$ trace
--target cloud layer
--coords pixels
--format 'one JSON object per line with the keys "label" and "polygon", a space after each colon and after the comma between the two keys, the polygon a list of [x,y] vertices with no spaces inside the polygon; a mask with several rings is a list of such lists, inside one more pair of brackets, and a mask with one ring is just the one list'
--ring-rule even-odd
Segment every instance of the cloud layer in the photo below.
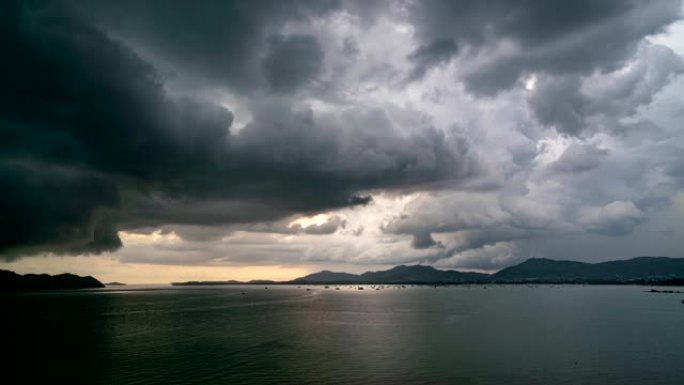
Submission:
{"label": "cloud layer", "polygon": [[567,258],[566,239],[588,237],[591,247],[577,247],[578,258],[614,257],[631,250],[630,238],[652,240],[654,251],[683,252],[674,246],[682,218],[671,213],[684,185],[681,93],[684,62],[676,47],[658,43],[672,38],[669,26],[681,19],[681,1],[583,1],[561,4],[544,1],[328,1],[312,1],[202,2],[189,9],[181,2],[134,2],[11,1],[2,5],[0,34],[5,44],[0,95],[0,254],[7,259],[34,254],[116,253],[123,261],[167,264],[430,263],[444,266],[493,269],[532,254]]}

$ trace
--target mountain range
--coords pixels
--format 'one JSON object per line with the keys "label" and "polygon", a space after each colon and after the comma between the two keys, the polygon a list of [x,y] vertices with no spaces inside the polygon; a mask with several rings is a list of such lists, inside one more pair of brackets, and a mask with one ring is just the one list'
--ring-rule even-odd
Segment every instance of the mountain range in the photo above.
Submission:
{"label": "mountain range", "polygon": [[397,266],[388,270],[368,272],[359,275],[346,273],[333,272],[325,270],[292,280],[288,283],[310,284],[331,283],[425,283],[432,284],[479,283],[637,283],[684,284],[684,258],[654,257],[638,257],[633,259],[594,263],[555,260],[540,258],[531,258],[517,265],[505,268],[494,274],[487,274],[467,272],[461,272],[454,270],[439,270],[426,265]]}
{"label": "mountain range", "polygon": [[[399,265],[388,270],[374,271],[357,274],[330,271],[326,270],[308,275],[289,281],[252,280],[247,282],[237,281],[194,281],[173,283],[173,285],[190,285],[283,284],[456,284],[479,283],[577,283],[600,284],[637,284],[684,285],[684,258],[656,257],[638,257],[633,259],[594,263],[533,258],[516,265],[505,268],[493,274],[442,270],[427,265]],[[0,270],[0,291],[14,291],[68,289],[99,288],[105,287],[101,282],[90,276],[83,277],[71,274],[62,274],[53,276],[45,274],[30,274],[22,275],[6,270]]]}
{"label": "mountain range", "polygon": [[406,266],[408,265],[399,265],[388,270],[380,271],[366,272],[360,275],[323,271],[298,278],[292,281],[294,283],[438,283],[453,283],[486,282],[489,280],[490,275],[486,274],[466,272],[461,272],[454,270],[439,270],[430,266],[420,265]]}

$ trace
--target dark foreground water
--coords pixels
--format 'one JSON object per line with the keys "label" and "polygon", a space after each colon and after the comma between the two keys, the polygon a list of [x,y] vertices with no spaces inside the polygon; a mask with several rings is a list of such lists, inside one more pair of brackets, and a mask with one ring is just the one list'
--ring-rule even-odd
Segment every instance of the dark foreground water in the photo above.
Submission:
{"label": "dark foreground water", "polygon": [[11,382],[33,384],[478,384],[684,384],[684,307],[682,294],[649,294],[646,287],[584,286],[498,286],[388,288],[380,291],[313,287],[269,287],[203,287],[140,291],[133,290],[30,294],[2,296],[3,351],[9,355]]}

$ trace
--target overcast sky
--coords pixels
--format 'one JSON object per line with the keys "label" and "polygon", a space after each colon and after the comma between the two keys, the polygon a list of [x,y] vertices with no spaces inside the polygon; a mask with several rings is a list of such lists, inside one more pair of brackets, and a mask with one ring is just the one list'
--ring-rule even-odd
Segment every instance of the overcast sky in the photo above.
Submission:
{"label": "overcast sky", "polygon": [[684,25],[681,0],[583,0],[285,1],[9,1],[0,4],[0,30],[4,51],[0,73],[0,268],[26,272],[73,272],[132,282],[159,282],[188,279],[286,279],[324,268],[357,272],[419,262],[445,268],[493,271],[531,257],[599,261],[646,255],[684,256]]}

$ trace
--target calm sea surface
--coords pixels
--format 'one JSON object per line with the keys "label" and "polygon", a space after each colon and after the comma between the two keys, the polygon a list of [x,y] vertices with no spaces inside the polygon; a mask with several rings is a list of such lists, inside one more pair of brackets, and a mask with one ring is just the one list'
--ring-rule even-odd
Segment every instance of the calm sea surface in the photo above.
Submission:
{"label": "calm sea surface", "polygon": [[496,286],[387,288],[377,291],[368,287],[362,291],[343,286],[338,290],[316,286],[269,286],[166,288],[155,290],[107,290],[86,292],[36,293],[2,296],[3,350],[11,355],[9,360],[15,383],[50,384],[508,384],[684,384],[684,294],[645,294],[649,288],[632,286]]}

